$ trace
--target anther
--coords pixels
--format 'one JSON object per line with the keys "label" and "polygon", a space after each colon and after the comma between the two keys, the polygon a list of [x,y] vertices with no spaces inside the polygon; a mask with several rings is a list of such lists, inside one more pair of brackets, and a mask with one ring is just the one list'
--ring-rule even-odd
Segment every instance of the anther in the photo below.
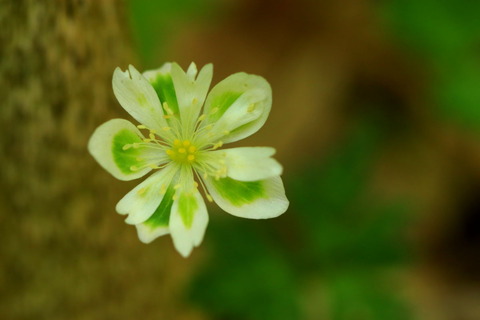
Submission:
{"label": "anther", "polygon": [[179,145],[180,147],[180,143],[181,143],[179,139],[175,139],[174,141],[174,145],[178,147]]}
{"label": "anther", "polygon": [[167,131],[168,131],[172,128],[170,127],[166,126],[168,127],[163,127],[162,130]]}
{"label": "anther", "polygon": [[192,146],[189,147],[188,150],[190,153],[194,153],[196,151],[196,147],[192,145]]}
{"label": "anther", "polygon": [[145,193],[146,189],[147,188],[142,188],[137,191],[137,195],[141,195]]}
{"label": "anther", "polygon": [[180,153],[185,153],[186,151],[186,149],[184,148],[179,148],[178,151]]}
{"label": "anther", "polygon": [[172,108],[171,110],[170,108],[167,103],[168,102],[164,102],[163,105],[164,110],[168,112],[167,113],[170,115],[174,115],[173,114]]}
{"label": "anther", "polygon": [[169,148],[166,152],[167,154],[171,156],[172,155],[174,154],[174,151],[170,149]]}
{"label": "anther", "polygon": [[255,104],[250,104],[248,108],[247,107],[247,112],[253,112],[255,109]]}
{"label": "anther", "polygon": [[129,149],[133,146],[130,144],[126,144],[122,147],[122,151],[123,149],[124,151]]}
{"label": "anther", "polygon": [[181,186],[181,184],[176,184],[174,187],[175,190],[180,188]]}
{"label": "anther", "polygon": [[199,122],[203,121],[206,117],[206,116],[207,115],[203,114],[198,118],[198,122]]}
{"label": "anther", "polygon": [[148,128],[144,125],[137,125],[137,128],[140,129],[146,129]]}
{"label": "anther", "polygon": [[224,142],[221,141],[217,142],[217,143],[213,145],[213,150],[217,149],[223,146],[223,143]]}
{"label": "anther", "polygon": [[210,194],[206,194],[206,196],[209,202],[213,202],[213,199]]}
{"label": "anther", "polygon": [[160,189],[160,194],[165,194],[166,192],[166,188],[164,184],[163,184]]}
{"label": "anther", "polygon": [[190,141],[186,140],[183,141],[183,146],[188,147],[190,145]]}
{"label": "anther", "polygon": [[197,98],[193,98],[192,100],[192,104],[194,104],[194,105],[198,103],[198,99]]}
{"label": "anther", "polygon": [[137,100],[139,104],[144,105],[148,102],[147,101],[145,95],[143,93],[139,93],[137,97]]}
{"label": "anther", "polygon": [[218,112],[219,108],[217,107],[216,107],[212,109],[210,113],[210,114],[214,114],[214,113]]}
{"label": "anther", "polygon": [[190,155],[189,154],[187,158],[189,161],[193,161],[195,158],[195,156],[191,154]]}

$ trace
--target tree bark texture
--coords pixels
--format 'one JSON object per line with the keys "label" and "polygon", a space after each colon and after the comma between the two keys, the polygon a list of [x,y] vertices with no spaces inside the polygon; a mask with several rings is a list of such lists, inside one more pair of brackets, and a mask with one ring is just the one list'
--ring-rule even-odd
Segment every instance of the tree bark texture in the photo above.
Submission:
{"label": "tree bark texture", "polygon": [[[0,2],[0,91],[2,99],[0,111],[0,145],[1,149],[0,212],[0,319],[134,319],[140,316],[155,317],[167,316],[176,306],[167,299],[174,300],[175,295],[168,291],[170,281],[163,276],[171,261],[166,256],[174,257],[171,249],[159,253],[159,246],[170,248],[170,243],[160,240],[160,245],[145,246],[138,241],[134,228],[125,225],[122,218],[114,213],[115,204],[134,184],[121,184],[102,170],[88,153],[86,147],[89,136],[98,125],[113,117],[126,117],[114,99],[111,87],[111,76],[116,65],[124,68],[131,59],[123,2],[111,0],[67,0],[63,1],[12,0]],[[171,307],[159,308],[158,303],[163,300]]]}

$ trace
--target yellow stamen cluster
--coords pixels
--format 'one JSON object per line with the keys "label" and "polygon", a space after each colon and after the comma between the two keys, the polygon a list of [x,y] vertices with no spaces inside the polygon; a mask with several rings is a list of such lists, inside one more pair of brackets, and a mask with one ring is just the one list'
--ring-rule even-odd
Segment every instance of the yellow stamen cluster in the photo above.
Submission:
{"label": "yellow stamen cluster", "polygon": [[176,139],[173,144],[172,148],[166,151],[167,155],[174,161],[181,163],[186,163],[190,164],[195,161],[196,157],[197,148],[188,140],[181,141]]}

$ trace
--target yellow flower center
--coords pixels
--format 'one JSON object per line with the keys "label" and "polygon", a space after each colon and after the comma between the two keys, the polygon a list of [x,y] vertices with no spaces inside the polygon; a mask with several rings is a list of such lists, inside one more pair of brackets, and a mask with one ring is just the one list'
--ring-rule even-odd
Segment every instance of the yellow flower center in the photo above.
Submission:
{"label": "yellow flower center", "polygon": [[181,141],[176,139],[171,149],[167,150],[166,152],[172,160],[181,163],[191,164],[195,161],[196,157],[197,148],[188,140]]}

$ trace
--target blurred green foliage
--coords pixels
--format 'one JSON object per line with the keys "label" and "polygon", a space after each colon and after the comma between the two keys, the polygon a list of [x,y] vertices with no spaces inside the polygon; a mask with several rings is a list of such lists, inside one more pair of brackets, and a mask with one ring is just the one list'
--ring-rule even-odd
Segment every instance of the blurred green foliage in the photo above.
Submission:
{"label": "blurred green foliage", "polygon": [[213,9],[217,7],[211,5],[214,0],[127,0],[128,12],[133,37],[142,61],[144,69],[151,68],[157,68],[164,62],[167,49],[174,36],[178,35],[178,26],[181,25],[180,21],[187,21],[194,18],[205,17],[212,13]]}
{"label": "blurred green foliage", "polygon": [[380,121],[366,120],[354,129],[350,138],[340,144],[339,150],[334,150],[321,166],[312,165],[302,176],[289,182],[293,206],[297,210],[304,232],[307,237],[305,251],[312,254],[313,265],[321,265],[326,271],[350,268],[358,268],[394,264],[403,260],[405,247],[403,242],[399,241],[405,225],[407,209],[403,204],[391,203],[381,204],[377,198],[374,202],[366,194],[369,180],[383,140],[388,133],[383,125],[379,126]]}
{"label": "blurred green foliage", "polygon": [[480,10],[480,1],[463,1],[449,0],[445,1],[427,0],[390,0],[385,2],[384,12],[386,20],[396,35],[406,44],[420,55],[425,63],[426,69],[431,71],[430,93],[435,103],[435,109],[443,119],[471,129],[480,134],[480,61],[479,56],[480,34],[480,20],[477,15]]}
{"label": "blurred green foliage", "polygon": [[273,238],[269,237],[266,223],[259,222],[251,224],[246,221],[237,221],[228,218],[210,224],[209,229],[211,246],[214,250],[211,257],[203,270],[194,281],[192,289],[192,299],[203,306],[208,313],[215,316],[219,319],[299,319],[299,312],[296,282],[296,275],[284,252],[278,244],[272,242]]}
{"label": "blurred green foliage", "polygon": [[400,320],[407,320],[412,318],[406,304],[391,290],[393,289],[380,281],[379,273],[366,270],[364,273],[355,272],[351,274],[347,273],[340,274],[335,277],[328,278],[327,289],[330,295],[329,300],[331,301],[330,314],[330,319],[335,320],[377,319]]}
{"label": "blurred green foliage", "polygon": [[349,135],[327,158],[321,166],[313,163],[297,176],[287,179],[286,184],[291,206],[287,213],[274,221],[235,221],[231,223],[229,218],[212,219],[206,240],[213,251],[201,272],[197,276],[192,285],[191,298],[218,319],[299,319],[312,318],[306,315],[300,299],[316,279],[320,279],[319,290],[325,293],[322,301],[313,301],[314,308],[326,308],[315,312],[328,314],[327,319],[349,320],[360,319],[411,319],[407,306],[395,291],[395,285],[391,285],[389,271],[402,266],[408,261],[408,249],[404,235],[408,221],[407,206],[401,202],[380,203],[372,200],[367,191],[373,167],[387,132],[376,120],[368,119],[356,126]]}

